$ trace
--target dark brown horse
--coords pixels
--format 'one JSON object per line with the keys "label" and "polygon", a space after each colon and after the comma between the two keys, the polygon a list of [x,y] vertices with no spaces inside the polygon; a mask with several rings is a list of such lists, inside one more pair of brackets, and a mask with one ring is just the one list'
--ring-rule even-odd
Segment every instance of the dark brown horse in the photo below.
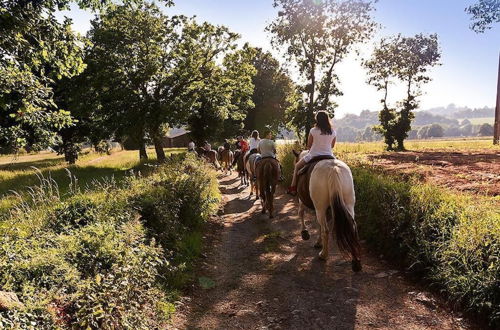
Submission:
{"label": "dark brown horse", "polygon": [[244,155],[241,151],[240,149],[239,149],[235,151],[234,156],[234,161],[236,162],[236,166],[238,174],[241,180],[241,185],[247,186],[249,184],[247,174],[244,163]]}
{"label": "dark brown horse", "polygon": [[217,153],[215,150],[211,150],[207,151],[202,147],[198,147],[197,150],[198,155],[203,158],[208,162],[213,165],[216,169],[220,169],[220,165],[217,159]]}
{"label": "dark brown horse", "polygon": [[274,205],[273,201],[276,188],[280,175],[280,169],[278,161],[275,159],[270,157],[266,157],[258,161],[256,165],[257,186],[260,191],[260,193],[262,204],[262,213],[265,214],[267,209],[269,212],[269,217],[272,218],[274,217]]}

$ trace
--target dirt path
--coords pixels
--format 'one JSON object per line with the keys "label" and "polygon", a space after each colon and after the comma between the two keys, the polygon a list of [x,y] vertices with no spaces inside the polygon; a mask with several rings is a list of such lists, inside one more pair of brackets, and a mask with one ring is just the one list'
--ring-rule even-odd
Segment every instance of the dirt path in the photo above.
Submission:
{"label": "dirt path", "polygon": [[[208,232],[206,239],[209,243],[204,261],[197,272],[198,278],[205,277],[204,284],[197,283],[179,305],[177,314],[171,328],[185,329],[467,329],[471,327],[441,306],[431,295],[410,284],[400,273],[388,267],[384,262],[364,251],[363,272],[356,274],[352,273],[350,262],[343,260],[334,246],[326,264],[316,258],[318,251],[312,248],[317,234],[315,230],[311,231],[312,237],[308,242],[300,239],[300,226],[296,213],[294,200],[280,191],[276,196],[277,216],[271,220],[260,214],[260,202],[248,198],[248,188],[243,190],[238,187],[239,181],[233,176],[221,179],[221,188],[225,198],[224,215],[212,226],[220,228]],[[308,215],[308,226],[312,227],[312,216]]]}

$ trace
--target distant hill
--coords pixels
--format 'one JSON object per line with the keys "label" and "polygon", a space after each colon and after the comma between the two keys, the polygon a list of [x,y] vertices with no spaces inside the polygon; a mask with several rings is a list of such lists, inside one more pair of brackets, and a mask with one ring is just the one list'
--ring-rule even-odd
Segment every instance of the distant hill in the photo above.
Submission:
{"label": "distant hill", "polygon": [[[481,125],[485,124],[492,125],[494,114],[494,109],[486,107],[473,109],[466,107],[458,107],[453,104],[451,104],[446,107],[440,107],[424,110],[415,111],[415,118],[412,124],[412,130],[409,134],[410,138],[428,138],[429,127],[439,125],[443,129],[438,129],[437,132],[442,132],[442,136],[449,137],[472,136],[477,136],[480,132]],[[334,119],[334,126],[338,132],[338,141],[369,141],[382,139],[379,135],[372,132],[371,127],[379,124],[378,115],[378,111],[363,110],[359,115],[350,114],[338,119]],[[488,129],[482,131],[488,131]]]}

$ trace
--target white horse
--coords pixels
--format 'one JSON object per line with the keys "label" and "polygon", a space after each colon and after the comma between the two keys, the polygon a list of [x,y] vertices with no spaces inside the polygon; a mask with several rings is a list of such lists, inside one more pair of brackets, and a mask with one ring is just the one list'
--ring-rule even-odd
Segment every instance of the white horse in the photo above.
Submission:
{"label": "white horse", "polygon": [[[349,253],[352,258],[352,267],[353,271],[361,271],[360,254],[360,248],[357,227],[354,217],[355,194],[352,174],[350,168],[343,162],[337,159],[320,160],[311,172],[309,183],[309,187],[304,187],[306,192],[308,191],[313,204],[316,216],[320,229],[320,235],[315,247],[320,248],[319,258],[325,261],[328,257],[329,239],[330,230],[328,220],[333,219],[333,230],[335,234],[340,251]],[[305,205],[301,199],[301,191],[299,186],[299,215],[301,219],[302,235],[302,239],[309,239],[309,234],[305,225],[304,218]],[[308,151],[304,151],[299,155],[294,151],[297,161],[305,155]]]}
{"label": "white horse", "polygon": [[254,195],[253,194],[254,189],[256,193],[256,199],[259,199],[259,190],[257,181],[254,179],[256,174],[255,169],[255,165],[256,159],[260,157],[260,154],[256,153],[249,155],[245,165],[248,174],[248,178],[250,182],[250,196]]}

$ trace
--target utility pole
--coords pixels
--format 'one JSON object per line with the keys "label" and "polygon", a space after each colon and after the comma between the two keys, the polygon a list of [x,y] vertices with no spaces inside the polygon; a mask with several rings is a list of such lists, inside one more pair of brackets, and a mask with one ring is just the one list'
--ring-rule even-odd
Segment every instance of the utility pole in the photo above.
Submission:
{"label": "utility pole", "polygon": [[498,78],[497,89],[496,108],[495,112],[494,133],[493,144],[498,145],[500,141],[500,89],[500,55],[499,58]]}

